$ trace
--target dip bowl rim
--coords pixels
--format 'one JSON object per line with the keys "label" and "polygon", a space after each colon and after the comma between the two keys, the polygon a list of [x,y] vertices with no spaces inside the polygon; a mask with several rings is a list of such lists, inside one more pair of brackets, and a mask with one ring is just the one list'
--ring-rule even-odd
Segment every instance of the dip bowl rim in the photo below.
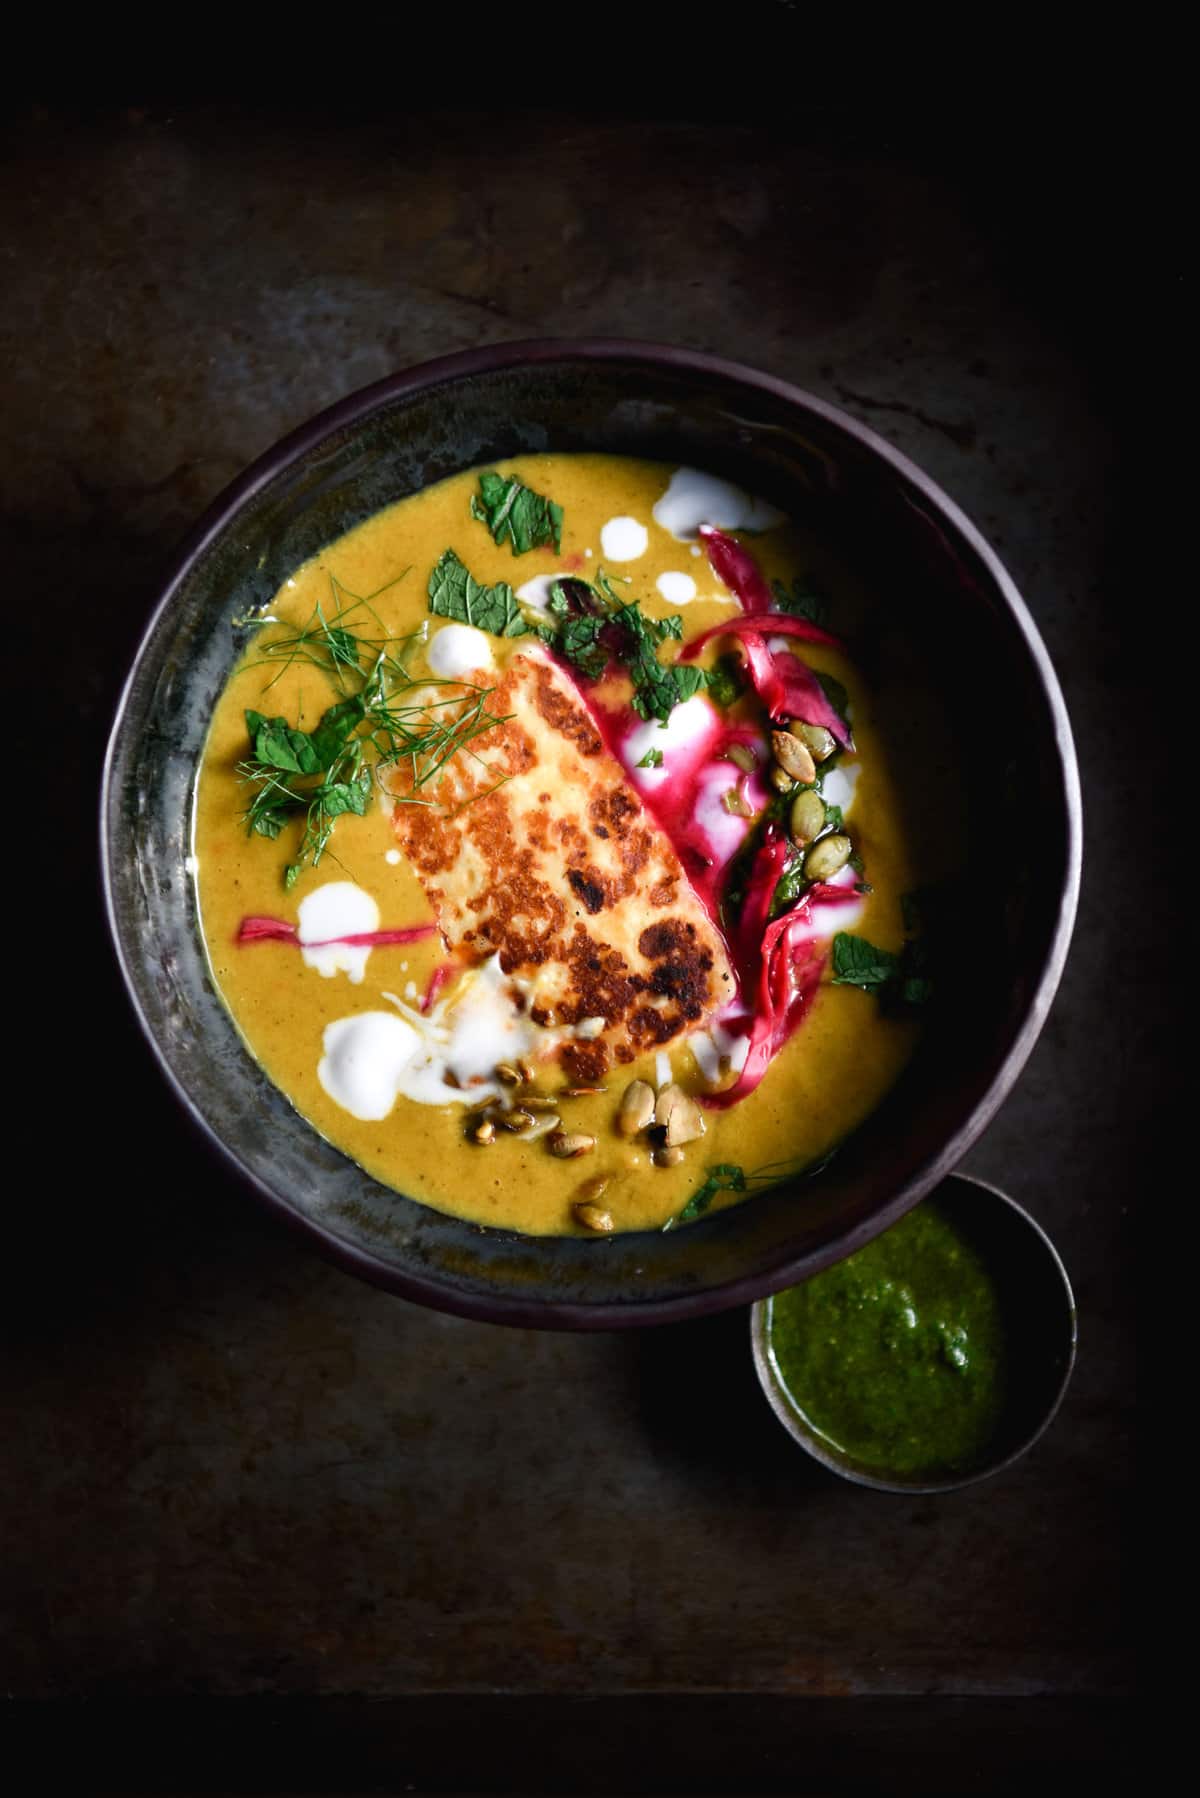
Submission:
{"label": "dip bowl rim", "polygon": [[[355,391],[310,418],[266,450],[215,498],[175,552],[137,644],[115,709],[98,795],[102,901],[121,974],[142,1034],[182,1108],[219,1155],[277,1216],[338,1267],[396,1295],[460,1317],[520,1327],[577,1330],[636,1328],[681,1321],[752,1303],[849,1255],[888,1227],[946,1178],[982,1133],[1014,1086],[1043,1027],[1065,967],[1079,898],[1082,854],[1082,808],[1078,767],[1067,710],[1055,670],[1032,617],[1003,562],[971,520],[929,475],[888,442],[837,406],[787,381],[726,357],[641,339],[564,337],[503,341],[422,362]],[[942,1145],[876,1211],[827,1242],[759,1271],[660,1298],[532,1300],[518,1291],[467,1292],[359,1247],[299,1210],[251,1168],[207,1118],[174,1067],[141,1000],[134,975],[135,947],[126,942],[114,889],[112,852],[119,839],[116,771],[134,689],[156,632],[195,568],[254,496],[337,433],[362,423],[381,408],[436,386],[535,365],[615,362],[681,373],[766,395],[804,416],[813,416],[889,467],[937,516],[939,525],[976,556],[1017,633],[1049,715],[1061,780],[1065,833],[1063,877],[1045,952],[1030,976],[1029,1002],[977,1101]],[[469,1227],[502,1240],[528,1242],[513,1232]]]}
{"label": "dip bowl rim", "polygon": [[1029,1228],[1016,1238],[1030,1244],[1030,1253],[1044,1252],[1057,1275],[1068,1323],[1067,1351],[1058,1384],[1032,1428],[998,1458],[982,1461],[968,1472],[931,1479],[892,1477],[872,1473],[867,1467],[830,1449],[784,1393],[771,1361],[767,1325],[767,1309],[775,1294],[766,1295],[751,1305],[749,1322],[752,1357],[762,1391],[778,1421],[799,1446],[829,1471],[850,1482],[879,1491],[903,1495],[934,1495],[958,1490],[990,1478],[1023,1457],[1050,1427],[1063,1401],[1075,1366],[1078,1337],[1078,1309],[1071,1281],[1062,1257],[1048,1232],[1026,1208],[993,1182],[959,1171],[950,1173],[925,1197],[933,1203],[946,1187],[969,1187],[989,1195]]}

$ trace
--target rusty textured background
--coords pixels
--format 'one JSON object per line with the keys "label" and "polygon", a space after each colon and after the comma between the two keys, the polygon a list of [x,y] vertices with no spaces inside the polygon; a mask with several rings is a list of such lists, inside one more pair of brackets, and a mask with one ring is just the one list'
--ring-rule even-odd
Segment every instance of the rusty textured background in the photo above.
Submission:
{"label": "rusty textured background", "polygon": [[[10,665],[32,717],[10,824],[48,812],[10,954],[51,969],[11,1034],[45,1031],[58,1050],[9,1080],[10,1135],[42,1127],[7,1194],[2,1669],[10,1722],[74,1790],[875,1790],[1007,1790],[1024,1771],[1093,1769],[1117,1753],[1131,1672],[1124,1604],[1130,1376],[1128,1230],[1160,1092],[1162,992],[1134,948],[1168,923],[1158,891],[1130,895],[1128,833],[1152,800],[1152,751],[1136,739],[1138,691],[1119,629],[1125,586],[1119,278],[1089,142],[1045,121],[1017,154],[895,122],[875,128],[700,107],[671,119],[585,109],[523,114],[500,159],[485,116],[141,103],[86,114],[30,105],[10,111],[0,174],[4,426],[0,474]],[[1087,838],[1082,913],[1063,989],[1026,1076],[966,1166],[1006,1187],[1052,1230],[1082,1306],[1079,1368],[1055,1428],[1002,1478],[947,1498],[904,1500],[846,1487],[792,1451],[755,1388],[744,1314],[622,1340],[507,1332],[426,1313],[342,1277],[269,1223],[184,1130],[129,1019],[97,913],[92,822],[100,756],[123,670],[173,545],[207,501],[255,455],[322,406],[393,369],[466,345],[559,332],[658,337],[747,360],[846,406],[923,464],[985,529],[1027,597],[1063,679],[1083,762]]]}

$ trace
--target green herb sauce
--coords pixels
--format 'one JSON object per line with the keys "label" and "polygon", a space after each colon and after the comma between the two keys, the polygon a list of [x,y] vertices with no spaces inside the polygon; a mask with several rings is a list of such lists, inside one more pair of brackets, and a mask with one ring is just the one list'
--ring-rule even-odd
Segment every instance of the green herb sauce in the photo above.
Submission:
{"label": "green herb sauce", "polygon": [[933,1476],[967,1470],[984,1456],[999,1424],[1005,1397],[1006,1334],[997,1291],[977,1250],[929,1200],[854,1256],[770,1300],[767,1321],[770,1355],[782,1387],[805,1421],[834,1451],[874,1471],[909,1476]]}

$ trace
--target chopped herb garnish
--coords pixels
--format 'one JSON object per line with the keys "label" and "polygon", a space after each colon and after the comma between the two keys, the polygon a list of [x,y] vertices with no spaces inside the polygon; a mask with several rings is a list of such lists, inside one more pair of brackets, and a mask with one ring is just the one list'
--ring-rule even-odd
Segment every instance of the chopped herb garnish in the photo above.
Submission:
{"label": "chopped herb garnish", "polygon": [[865,896],[870,895],[874,890],[873,886],[865,879],[865,865],[861,854],[855,850],[848,859],[848,864],[859,877],[855,889],[857,894]]}
{"label": "chopped herb garnish", "polygon": [[866,991],[874,991],[884,1003],[893,1006],[917,1006],[926,1003],[932,992],[932,984],[925,972],[926,957],[923,946],[911,939],[899,955],[878,948],[866,939],[839,931],[833,941],[833,984],[857,986]]}
{"label": "chopped herb garnish", "polygon": [[722,925],[727,931],[734,928],[743,907],[767,826],[772,822],[781,822],[789,810],[793,799],[792,794],[775,793],[748,831],[742,845],[730,863],[721,904]]}
{"label": "chopped herb garnish", "polygon": [[622,602],[604,572],[599,570],[595,586],[574,576],[552,583],[548,610],[561,621],[551,645],[589,680],[599,679],[612,660],[627,666],[633,683],[633,706],[640,716],[666,722],[675,706],[707,686],[705,672],[689,665],[660,663],[657,648],[666,639],[682,640],[682,618],[676,614],[660,620],[645,617],[637,601]]}
{"label": "chopped herb garnish", "polygon": [[[416,643],[425,641],[427,626],[406,637],[388,636],[371,602],[404,579],[411,570],[411,564],[367,597],[354,595],[330,574],[331,602],[328,616],[319,601],[305,626],[279,634],[259,648],[258,658],[250,667],[279,662],[279,669],[268,684],[268,690],[297,662],[311,665],[331,676],[338,687],[345,688],[348,676],[363,678],[381,656],[388,671],[404,673],[406,659]],[[279,622],[271,614],[261,613],[233,618],[233,627],[259,629]],[[374,637],[363,632],[369,621],[381,633]]]}
{"label": "chopped herb garnish", "polygon": [[603,619],[607,617],[609,605],[622,603],[601,572],[600,579],[604,581],[607,592],[603,592],[584,579],[574,576],[562,576],[553,581],[550,586],[549,609],[560,618],[581,615],[587,615]]}
{"label": "chopped herb garnish", "polygon": [[779,1185],[786,1180],[811,1179],[825,1168],[837,1152],[836,1146],[811,1162],[784,1161],[769,1163],[748,1172],[734,1164],[718,1164],[708,1168],[706,1180],[683,1208],[663,1225],[663,1232],[669,1231],[679,1224],[691,1221],[708,1210],[717,1194],[722,1191],[747,1192]]}
{"label": "chopped herb garnish", "polygon": [[[238,765],[237,773],[256,790],[244,814],[248,832],[275,840],[289,821],[303,819],[304,829],[296,857],[285,869],[285,886],[290,889],[306,866],[317,867],[328,849],[336,819],[346,814],[366,815],[377,768],[405,762],[414,793],[434,776],[449,757],[476,737],[503,721],[486,711],[490,691],[459,682],[413,681],[386,648],[380,648],[366,674],[361,674],[368,644],[340,626],[347,652],[325,670],[343,690],[351,670],[360,670],[361,689],[327,708],[312,731],[249,708],[244,714],[252,753]],[[297,635],[266,645],[261,660],[268,661],[297,649]],[[310,644],[300,653],[311,661]]]}
{"label": "chopped herb garnish", "polygon": [[677,616],[658,621],[645,618],[636,602],[631,602],[615,615],[613,622],[629,635],[630,647],[622,656],[629,668],[634,684],[633,707],[644,718],[655,717],[666,723],[675,706],[692,697],[707,684],[704,672],[697,667],[676,663],[667,667],[657,659],[657,645],[668,638],[681,638],[683,621]]}
{"label": "chopped herb garnish", "polygon": [[[336,818],[348,812],[364,815],[371,792],[371,773],[365,762],[363,742],[352,735],[365,716],[363,703],[359,700],[340,703],[326,712],[311,734],[289,725],[283,717],[269,718],[249,709],[245,715],[253,752],[251,758],[238,766],[243,778],[257,782],[259,788],[246,812],[248,832],[275,840],[289,818],[303,814],[305,827],[297,858],[285,871],[285,887],[291,888],[306,862],[317,866],[328,845]],[[320,775],[316,783],[298,788],[295,779]]]}
{"label": "chopped herb garnish", "polygon": [[910,975],[902,978],[896,994],[902,1004],[910,1006],[918,1006],[928,1003],[932,993],[932,982],[924,976]]}
{"label": "chopped herb garnish", "polygon": [[651,747],[636,765],[644,769],[662,767],[664,758],[661,749]]}
{"label": "chopped herb garnish", "polygon": [[746,1188],[746,1176],[742,1168],[734,1164],[718,1164],[708,1168],[706,1180],[677,1215],[668,1221],[665,1230],[676,1223],[684,1223],[702,1215],[707,1210],[718,1193],[722,1191],[744,1192]]}
{"label": "chopped herb garnish", "polygon": [[810,882],[804,872],[804,855],[798,855],[790,863],[776,885],[769,912],[769,921],[773,921],[794,905]]}
{"label": "chopped herb garnish", "polygon": [[602,677],[613,652],[612,640],[607,634],[609,613],[605,600],[588,582],[577,579],[555,581],[550,588],[549,610],[560,622],[558,630],[547,640],[588,679],[597,680]]}
{"label": "chopped herb garnish", "polygon": [[877,990],[895,979],[899,965],[899,955],[876,947],[866,939],[846,932],[840,932],[835,935],[833,943],[833,984],[858,986],[864,990]]}
{"label": "chopped herb garnish", "polygon": [[515,638],[530,632],[512,588],[507,582],[501,582],[489,587],[476,581],[452,548],[447,548],[431,574],[428,587],[430,613],[458,621],[497,636]]}
{"label": "chopped herb garnish", "polygon": [[832,675],[813,669],[812,671],[833,711],[837,714],[849,733],[850,729],[849,708],[849,697],[845,685]]}
{"label": "chopped herb garnish", "polygon": [[821,591],[800,578],[794,578],[790,594],[783,583],[777,580],[770,582],[777,610],[805,619],[823,629],[828,622],[829,606],[827,598]]}
{"label": "chopped herb garnish", "polygon": [[487,526],[497,544],[510,540],[514,557],[540,546],[552,544],[557,553],[561,551],[561,531],[563,514],[561,506],[528,488],[515,476],[503,476],[493,471],[479,475],[480,496],[472,496],[470,504],[471,516]]}
{"label": "chopped herb garnish", "polygon": [[733,705],[745,690],[747,682],[742,661],[736,654],[725,653],[706,675],[707,691],[713,702],[725,710]]}

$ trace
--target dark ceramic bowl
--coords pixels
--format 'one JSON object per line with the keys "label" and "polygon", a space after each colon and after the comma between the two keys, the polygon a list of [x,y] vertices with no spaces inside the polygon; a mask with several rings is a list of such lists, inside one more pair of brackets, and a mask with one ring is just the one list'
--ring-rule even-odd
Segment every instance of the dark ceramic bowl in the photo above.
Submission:
{"label": "dark ceramic bowl", "polygon": [[[1053,669],[1024,604],[998,559],[956,505],[897,451],[829,405],[766,375],[699,354],[633,342],[500,344],[438,361],[375,385],[332,408],[268,453],[211,507],[185,547],[147,629],[114,721],[102,797],[102,851],[108,913],[123,973],[149,1042],[185,1108],[265,1201],[344,1267],[410,1299],[482,1319],[559,1328],[609,1328],[665,1322],[748,1302],[848,1254],[922,1198],[973,1144],[1017,1078],[1044,1021],[1064,963],[1076,905],[1080,856],[1079,786],[1067,717]],[[236,657],[232,618],[266,603],[297,564],[385,505],[470,465],[544,449],[614,451],[697,465],[741,481],[846,548],[879,598],[880,635],[901,629],[951,718],[975,833],[967,846],[971,963],[945,985],[918,1054],[890,1098],[802,1194],[786,1185],[683,1230],[594,1240],[525,1238],[444,1217],[381,1186],[313,1133],[247,1054],[209,978],[187,866],[193,781],[214,702]]]}
{"label": "dark ceramic bowl", "polygon": [[924,1202],[936,1206],[978,1254],[994,1284],[1008,1345],[1007,1389],[1003,1407],[990,1442],[969,1465],[935,1476],[906,1476],[883,1473],[838,1450],[814,1428],[792,1401],[771,1350],[769,1300],[758,1301],[751,1309],[751,1342],[758,1378],[776,1416],[797,1443],[829,1470],[857,1484],[897,1493],[941,1493],[972,1484],[1001,1470],[1023,1455],[1043,1433],[1058,1410],[1074,1364],[1076,1344],[1076,1310],[1069,1278],[1053,1243],[1032,1217],[999,1189],[969,1176],[951,1175]]}

